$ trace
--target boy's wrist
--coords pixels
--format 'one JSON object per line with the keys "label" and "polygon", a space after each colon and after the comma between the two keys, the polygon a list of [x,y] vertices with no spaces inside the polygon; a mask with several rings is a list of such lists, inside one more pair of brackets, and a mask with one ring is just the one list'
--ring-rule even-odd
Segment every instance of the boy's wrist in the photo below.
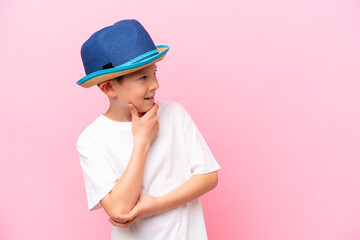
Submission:
{"label": "boy's wrist", "polygon": [[160,202],[159,201],[159,197],[156,197],[144,194],[141,194],[140,199],[138,203],[139,211],[138,219],[139,217],[139,219],[157,215],[162,213],[164,212],[161,207],[162,206]]}
{"label": "boy's wrist", "polygon": [[150,144],[142,139],[140,138],[135,138],[134,141],[134,148],[136,147],[142,149],[146,151],[148,151],[150,147]]}
{"label": "boy's wrist", "polygon": [[158,196],[160,197],[155,197],[154,206],[154,211],[157,213],[155,214],[160,214],[164,212],[166,212],[164,198],[163,196]]}

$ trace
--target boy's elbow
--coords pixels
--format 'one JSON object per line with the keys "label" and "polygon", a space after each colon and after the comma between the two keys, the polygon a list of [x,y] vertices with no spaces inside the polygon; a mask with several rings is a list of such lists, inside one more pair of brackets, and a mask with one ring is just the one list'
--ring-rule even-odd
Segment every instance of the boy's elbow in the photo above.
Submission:
{"label": "boy's elbow", "polygon": [[119,207],[113,207],[115,208],[111,208],[107,210],[105,210],[107,214],[110,218],[117,218],[118,215],[122,214],[126,214],[130,212],[130,210],[127,210],[123,208]]}
{"label": "boy's elbow", "polygon": [[126,206],[126,204],[122,204],[117,201],[113,201],[115,200],[111,198],[110,194],[109,194],[103,198],[100,202],[105,211],[109,217],[113,218],[120,214],[125,214],[129,213],[132,208],[130,207],[132,206]]}

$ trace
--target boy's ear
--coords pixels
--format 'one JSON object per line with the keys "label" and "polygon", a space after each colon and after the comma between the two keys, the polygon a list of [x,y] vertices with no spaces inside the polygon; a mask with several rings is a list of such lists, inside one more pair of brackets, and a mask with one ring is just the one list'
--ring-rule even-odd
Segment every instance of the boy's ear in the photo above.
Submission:
{"label": "boy's ear", "polygon": [[109,80],[105,81],[99,84],[99,86],[100,90],[110,98],[115,98],[117,95],[112,83],[112,80]]}

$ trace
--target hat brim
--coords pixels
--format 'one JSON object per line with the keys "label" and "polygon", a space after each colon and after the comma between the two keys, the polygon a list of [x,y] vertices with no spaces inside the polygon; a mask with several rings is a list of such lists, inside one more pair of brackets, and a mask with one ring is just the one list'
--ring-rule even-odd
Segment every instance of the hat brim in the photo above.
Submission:
{"label": "hat brim", "polygon": [[131,64],[124,64],[112,68],[101,70],[89,74],[78,81],[77,84],[85,88],[88,88],[98,84],[105,81],[137,71],[150,65],[160,61],[164,58],[169,49],[170,46],[162,45],[157,46],[158,53],[135,63]]}

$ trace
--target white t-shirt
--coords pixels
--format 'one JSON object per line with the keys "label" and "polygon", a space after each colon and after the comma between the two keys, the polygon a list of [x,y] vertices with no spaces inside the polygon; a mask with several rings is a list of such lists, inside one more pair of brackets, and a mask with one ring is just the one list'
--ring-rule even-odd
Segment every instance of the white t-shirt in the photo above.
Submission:
{"label": "white t-shirt", "polygon": [[[203,174],[219,170],[220,168],[209,149],[203,137],[189,115],[180,104],[173,102],[158,102],[159,106],[157,112],[160,125],[160,129],[149,150],[144,167],[143,181],[141,192],[153,196],[160,196],[169,192],[182,184],[194,174]],[[87,127],[79,137],[77,143],[77,149],[79,153],[81,166],[83,171],[89,210],[101,208],[100,200],[109,193],[125,170],[131,156],[133,145],[132,122],[116,122],[101,114],[96,120]],[[127,228],[112,226],[111,240],[128,240],[132,239],[141,240],[147,239],[156,240],[200,240],[207,239],[206,230],[200,200],[197,199],[161,214],[138,220]]]}

